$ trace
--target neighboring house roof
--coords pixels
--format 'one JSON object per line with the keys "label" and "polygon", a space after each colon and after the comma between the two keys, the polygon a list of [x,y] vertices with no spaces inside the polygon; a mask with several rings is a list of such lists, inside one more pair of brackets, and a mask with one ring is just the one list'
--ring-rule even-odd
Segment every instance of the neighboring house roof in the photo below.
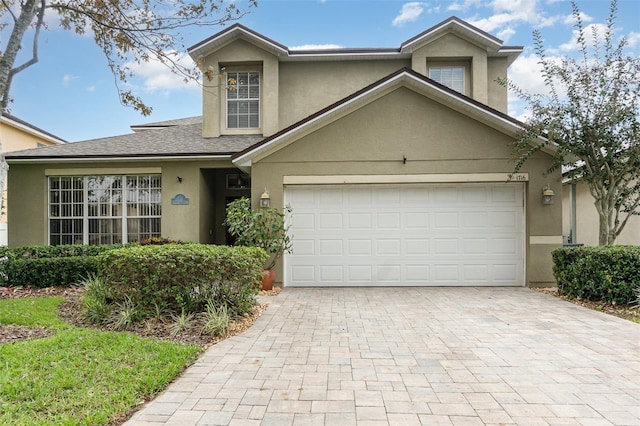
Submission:
{"label": "neighboring house roof", "polygon": [[55,145],[68,143],[67,141],[59,137],[41,129],[29,123],[10,114],[6,113],[2,113],[0,120],[3,123],[28,133],[45,140]]}
{"label": "neighboring house roof", "polygon": [[293,50],[240,24],[235,24],[188,48],[188,53],[197,63],[200,58],[239,38],[247,40],[253,44],[273,53],[283,61],[364,59],[409,58],[413,50],[447,33],[453,32],[486,49],[489,56],[507,57],[510,64],[523,50],[523,46],[503,46],[503,41],[454,16],[406,41],[398,48],[371,48],[357,49],[349,48],[339,49]]}
{"label": "neighboring house roof", "polygon": [[[319,111],[233,155],[232,160],[238,167],[245,170],[250,167],[254,158],[264,156],[276,151],[290,142],[311,132],[320,127],[337,119],[354,110],[363,106],[388,93],[396,87],[405,86],[441,103],[452,109],[475,119],[506,134],[516,137],[525,125],[516,119],[449,88],[419,73],[407,68],[403,68]],[[548,153],[554,152],[553,147],[546,147],[542,150]]]}
{"label": "neighboring house roof", "polygon": [[[109,159],[122,158],[142,159],[146,158],[155,159],[162,157],[227,157],[236,152],[240,151],[262,139],[262,135],[232,135],[213,138],[202,138],[202,122],[201,118],[195,123],[164,127],[119,136],[103,138],[54,146],[12,152],[5,155],[8,162],[38,162]],[[171,120],[177,123],[181,120]]]}

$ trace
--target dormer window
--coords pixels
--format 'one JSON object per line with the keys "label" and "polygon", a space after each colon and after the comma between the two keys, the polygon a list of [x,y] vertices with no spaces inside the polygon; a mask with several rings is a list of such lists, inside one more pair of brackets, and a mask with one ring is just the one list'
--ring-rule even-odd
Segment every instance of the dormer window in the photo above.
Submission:
{"label": "dormer window", "polygon": [[227,128],[234,129],[256,129],[260,127],[260,73],[256,71],[227,72]]}
{"label": "dormer window", "polygon": [[465,92],[465,66],[438,66],[438,67],[429,67],[429,78],[448,87],[453,90],[457,91],[464,94]]}

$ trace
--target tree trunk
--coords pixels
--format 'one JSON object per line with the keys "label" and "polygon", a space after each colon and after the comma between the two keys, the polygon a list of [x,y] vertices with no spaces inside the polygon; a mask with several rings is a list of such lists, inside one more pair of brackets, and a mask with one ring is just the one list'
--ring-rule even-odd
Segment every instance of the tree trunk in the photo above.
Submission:
{"label": "tree trunk", "polygon": [[2,191],[0,197],[0,217],[7,213],[5,211],[4,199],[5,191],[4,192],[7,173],[9,167],[5,160],[3,153],[2,155],[1,138],[0,140],[0,188]]}
{"label": "tree trunk", "polygon": [[595,204],[599,217],[599,244],[601,246],[614,244],[617,235],[615,223],[615,215],[614,206],[610,205],[603,199],[599,200],[596,200]]}
{"label": "tree trunk", "polygon": [[23,37],[25,33],[29,28],[33,20],[36,15],[38,2],[37,0],[27,0],[21,7],[20,14],[18,18],[15,22],[6,46],[4,51],[0,57],[0,91],[2,110],[5,110],[9,101],[9,91],[12,77],[12,73],[17,55],[21,47]]}

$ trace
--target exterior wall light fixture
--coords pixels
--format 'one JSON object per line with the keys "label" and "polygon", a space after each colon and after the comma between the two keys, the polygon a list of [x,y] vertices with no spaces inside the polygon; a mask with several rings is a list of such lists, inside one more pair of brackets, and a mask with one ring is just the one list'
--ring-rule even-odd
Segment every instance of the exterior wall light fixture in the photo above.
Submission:
{"label": "exterior wall light fixture", "polygon": [[266,188],[265,189],[260,198],[260,208],[269,208],[270,206],[270,195]]}
{"label": "exterior wall light fixture", "polygon": [[177,180],[178,183],[182,183],[183,179],[181,176],[177,176],[176,180]]}
{"label": "exterior wall light fixture", "polygon": [[545,186],[542,191],[542,204],[545,205],[550,205],[554,204],[554,199],[555,195],[554,191],[547,186]]}

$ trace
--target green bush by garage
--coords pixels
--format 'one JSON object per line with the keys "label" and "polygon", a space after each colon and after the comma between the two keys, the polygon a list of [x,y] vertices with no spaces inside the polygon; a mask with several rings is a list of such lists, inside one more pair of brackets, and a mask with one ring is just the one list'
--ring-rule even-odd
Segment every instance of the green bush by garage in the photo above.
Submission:
{"label": "green bush by garage", "polygon": [[583,247],[565,247],[557,249],[552,252],[554,265],[553,270],[558,286],[558,292],[565,296],[622,305],[631,303],[636,299],[635,290],[640,288],[640,246],[607,246],[591,247],[585,246]]}
{"label": "green bush by garage", "polygon": [[104,252],[98,256],[98,274],[108,285],[110,298],[116,303],[129,299],[135,306],[153,307],[164,312],[199,312],[204,311],[208,302],[213,301],[218,305],[225,305],[237,315],[245,314],[253,306],[267,255],[261,248],[218,246],[199,244],[170,244],[162,245],[132,246]]}

